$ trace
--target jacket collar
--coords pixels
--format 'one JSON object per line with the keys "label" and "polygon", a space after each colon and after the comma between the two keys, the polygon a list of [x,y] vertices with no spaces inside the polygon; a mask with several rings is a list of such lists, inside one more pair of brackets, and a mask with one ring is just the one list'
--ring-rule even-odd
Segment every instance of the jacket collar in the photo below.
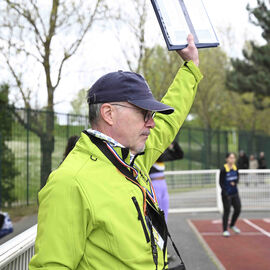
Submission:
{"label": "jacket collar", "polygon": [[236,165],[233,165],[231,170],[227,164],[224,164],[224,165],[226,172],[230,172],[232,170],[236,171],[237,169]]}
{"label": "jacket collar", "polygon": [[129,149],[124,147],[124,146],[112,138],[99,131],[91,129],[89,129],[88,128],[87,133],[92,135],[106,142],[112,147],[119,157],[129,165],[133,161],[134,157],[135,156],[131,154]]}
{"label": "jacket collar", "polygon": [[91,129],[89,129],[88,128],[87,133],[92,135],[104,141],[105,141],[109,142],[111,146],[116,147],[125,148],[124,146],[112,138],[99,131]]}

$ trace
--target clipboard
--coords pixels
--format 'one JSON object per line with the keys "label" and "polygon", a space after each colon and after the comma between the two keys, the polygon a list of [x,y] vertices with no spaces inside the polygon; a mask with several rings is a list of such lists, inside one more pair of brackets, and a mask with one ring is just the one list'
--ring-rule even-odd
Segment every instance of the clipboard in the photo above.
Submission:
{"label": "clipboard", "polygon": [[152,4],[168,49],[169,51],[174,50],[180,50],[187,47],[187,37],[190,32],[194,37],[195,44],[197,48],[202,48],[217,47],[219,43],[218,39],[202,0],[151,0]]}

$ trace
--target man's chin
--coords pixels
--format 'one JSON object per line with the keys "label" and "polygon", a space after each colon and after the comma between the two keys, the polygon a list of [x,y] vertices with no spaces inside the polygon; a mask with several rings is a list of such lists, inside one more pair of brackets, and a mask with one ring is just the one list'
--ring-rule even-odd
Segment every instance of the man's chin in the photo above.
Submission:
{"label": "man's chin", "polygon": [[143,147],[139,147],[134,150],[135,151],[131,150],[132,154],[138,154],[144,152],[145,148],[145,145],[141,146]]}

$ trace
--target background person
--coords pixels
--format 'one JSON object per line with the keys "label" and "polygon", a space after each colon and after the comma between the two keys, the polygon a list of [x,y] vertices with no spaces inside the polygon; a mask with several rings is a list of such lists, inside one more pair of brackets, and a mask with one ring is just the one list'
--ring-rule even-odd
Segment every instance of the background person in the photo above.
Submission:
{"label": "background person", "polygon": [[75,146],[79,138],[78,136],[74,135],[70,137],[69,137],[65,150],[64,154],[63,155],[63,160],[64,160]]}
{"label": "background person", "polygon": [[0,212],[0,238],[1,238],[13,232],[13,225],[9,216],[8,213],[2,212]]}
{"label": "background person", "polygon": [[[250,155],[249,164],[249,169],[255,170],[258,169],[258,165],[259,167],[258,161],[253,154]],[[252,184],[251,183],[253,182],[256,187],[258,183],[258,175],[255,173],[249,173],[248,176],[248,183]]]}
{"label": "background person", "polygon": [[168,217],[169,203],[169,197],[167,185],[164,172],[165,172],[165,162],[171,161],[178,160],[183,158],[184,154],[181,148],[175,140],[165,151],[159,158],[150,170],[149,175],[152,181],[152,182],[156,195],[159,206],[159,207],[164,211],[166,222]]}
{"label": "background person", "polygon": [[228,230],[228,222],[230,211],[231,206],[233,206],[234,210],[230,224],[230,228],[239,235],[240,231],[235,225],[241,211],[241,204],[239,195],[237,185],[239,181],[239,175],[238,170],[235,164],[236,161],[236,157],[234,153],[228,153],[226,156],[226,163],[220,171],[220,177],[219,181],[222,191],[221,196],[222,194],[223,210],[223,236],[228,237],[230,236],[230,232]]}
{"label": "background person", "polygon": [[265,157],[265,153],[264,152],[260,152],[259,156],[259,160],[258,161],[259,165],[258,168],[261,169],[267,169],[266,161]]}
{"label": "background person", "polygon": [[[242,150],[240,150],[239,155],[237,162],[237,168],[240,169],[249,169],[249,159],[245,152]],[[249,185],[249,181],[251,179],[249,178],[247,173],[243,173],[242,175],[242,179],[241,179],[244,184],[245,182],[245,186],[247,186]]]}
{"label": "background person", "polygon": [[259,167],[258,162],[257,160],[253,154],[250,155],[249,164],[249,169],[258,169],[258,165]]}
{"label": "background person", "polygon": [[237,162],[237,168],[240,169],[249,169],[249,161],[248,157],[244,151],[242,150],[240,150],[239,155]]}

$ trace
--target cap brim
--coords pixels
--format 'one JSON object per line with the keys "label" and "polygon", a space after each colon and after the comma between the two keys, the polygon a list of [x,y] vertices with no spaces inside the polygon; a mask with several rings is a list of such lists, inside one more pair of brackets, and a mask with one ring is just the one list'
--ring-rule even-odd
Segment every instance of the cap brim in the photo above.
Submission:
{"label": "cap brim", "polygon": [[170,114],[174,112],[174,108],[160,102],[154,99],[145,99],[143,100],[128,100],[128,102],[136,106],[145,110],[158,112],[161,113],[166,114]]}

